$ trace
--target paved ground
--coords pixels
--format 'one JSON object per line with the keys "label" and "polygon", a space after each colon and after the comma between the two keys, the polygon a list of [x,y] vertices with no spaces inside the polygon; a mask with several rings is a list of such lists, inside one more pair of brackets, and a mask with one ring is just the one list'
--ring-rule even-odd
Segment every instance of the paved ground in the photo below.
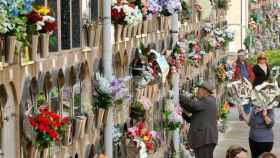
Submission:
{"label": "paved ground", "polygon": [[[238,144],[242,145],[248,149],[249,151],[248,138],[248,131],[249,129],[247,125],[243,122],[238,121],[236,118],[237,115],[235,110],[233,110],[233,112],[231,114],[229,124],[228,122],[229,127],[228,131],[220,137],[220,141],[215,151],[215,158],[225,158],[225,154],[228,147],[234,144]],[[276,117],[276,122],[277,122],[274,127],[275,141],[273,152],[278,156],[280,156],[280,109],[278,109],[275,111]]]}

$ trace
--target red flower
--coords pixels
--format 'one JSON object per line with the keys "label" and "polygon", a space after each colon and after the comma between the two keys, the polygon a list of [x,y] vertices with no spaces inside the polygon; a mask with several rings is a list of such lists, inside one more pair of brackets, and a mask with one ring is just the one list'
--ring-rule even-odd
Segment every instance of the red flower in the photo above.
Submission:
{"label": "red flower", "polygon": [[69,122],[69,118],[67,117],[66,117],[62,119],[61,123],[63,124],[67,124]]}
{"label": "red flower", "polygon": [[51,130],[49,131],[48,132],[49,136],[54,140],[56,140],[58,135],[57,132]]}
{"label": "red flower", "polygon": [[38,116],[38,120],[40,124],[47,125],[49,124],[49,120],[46,118],[44,114],[39,114]]}
{"label": "red flower", "polygon": [[30,123],[32,127],[36,127],[37,123],[30,117],[28,117],[29,123]]}
{"label": "red flower", "polygon": [[144,122],[140,122],[138,125],[139,130],[140,129],[143,129],[144,127]]}
{"label": "red flower", "polygon": [[146,145],[147,150],[149,151],[153,150],[153,144],[151,143],[145,143]]}
{"label": "red flower", "polygon": [[44,33],[50,33],[56,30],[57,26],[57,22],[48,22],[41,28],[43,29],[39,32]]}
{"label": "red flower", "polygon": [[49,113],[49,115],[52,119],[57,120],[61,117],[57,114],[53,113]]}
{"label": "red flower", "polygon": [[26,15],[28,22],[33,24],[39,21],[42,21],[42,17],[34,11],[32,11],[32,12]]}
{"label": "red flower", "polygon": [[50,130],[49,129],[47,126],[40,124],[38,127],[38,129],[39,131],[44,133]]}

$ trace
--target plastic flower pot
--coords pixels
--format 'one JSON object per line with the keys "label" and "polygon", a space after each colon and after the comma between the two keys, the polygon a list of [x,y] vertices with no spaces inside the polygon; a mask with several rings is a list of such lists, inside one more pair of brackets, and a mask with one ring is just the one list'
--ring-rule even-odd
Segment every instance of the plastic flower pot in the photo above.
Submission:
{"label": "plastic flower pot", "polygon": [[101,40],[101,37],[102,33],[101,35],[102,30],[102,26],[101,25],[97,25],[96,29],[95,30],[94,46],[98,46],[99,45]]}
{"label": "plastic flower pot", "polygon": [[122,40],[124,41],[126,39],[128,31],[128,27],[126,26],[125,26],[122,28],[121,39]]}
{"label": "plastic flower pot", "polygon": [[21,58],[22,63],[30,61],[30,58],[31,54],[29,53],[31,53],[29,49],[29,47],[25,46],[27,47],[22,47],[22,49],[21,53],[22,51]]}
{"label": "plastic flower pot", "polygon": [[86,133],[90,133],[93,129],[94,125],[94,116],[95,115],[92,114],[88,115],[88,116],[86,124]]}
{"label": "plastic flower pot", "polygon": [[138,27],[137,30],[137,35],[141,35],[142,33],[142,23],[138,23],[137,26]]}
{"label": "plastic flower pot", "polygon": [[130,39],[132,36],[133,27],[134,26],[131,25],[127,26],[128,28],[126,37]]}
{"label": "plastic flower pot", "polygon": [[16,42],[16,36],[7,36],[5,41],[6,55],[6,59],[10,65],[11,64],[14,63],[15,54]]}
{"label": "plastic flower pot", "polygon": [[100,108],[96,111],[96,126],[97,128],[101,128],[103,121],[103,119],[106,109]]}
{"label": "plastic flower pot", "polygon": [[30,51],[31,60],[36,61],[37,59],[38,46],[39,40],[39,35],[33,35],[30,42],[29,53]]}
{"label": "plastic flower pot", "polygon": [[40,155],[38,148],[34,146],[32,146],[30,154],[30,158],[38,158]]}
{"label": "plastic flower pot", "polygon": [[40,36],[40,53],[42,58],[45,58],[49,56],[49,34],[47,33],[41,33]]}
{"label": "plastic flower pot", "polygon": [[115,35],[115,42],[120,42],[121,41],[121,37],[123,26],[121,25],[117,25],[119,24],[115,25],[114,29],[115,27],[114,37]]}
{"label": "plastic flower pot", "polygon": [[75,131],[74,138],[76,139],[83,138],[85,133],[85,126],[87,118],[84,116],[76,116],[75,121]]}
{"label": "plastic flower pot", "polygon": [[148,21],[146,20],[142,22],[142,34],[147,34],[148,32]]}
{"label": "plastic flower pot", "polygon": [[87,31],[88,45],[89,47],[93,47],[94,45],[94,40],[96,32],[96,28],[95,28],[92,26],[88,28]]}
{"label": "plastic flower pot", "polygon": [[63,140],[64,144],[67,145],[71,144],[72,140],[72,124],[68,124],[66,127],[66,128]]}
{"label": "plastic flower pot", "polygon": [[132,28],[132,37],[135,37],[137,34],[138,29],[138,25],[133,25]]}
{"label": "plastic flower pot", "polygon": [[47,158],[51,157],[50,152],[50,148],[46,148],[42,150],[44,151],[41,152],[41,158]]}

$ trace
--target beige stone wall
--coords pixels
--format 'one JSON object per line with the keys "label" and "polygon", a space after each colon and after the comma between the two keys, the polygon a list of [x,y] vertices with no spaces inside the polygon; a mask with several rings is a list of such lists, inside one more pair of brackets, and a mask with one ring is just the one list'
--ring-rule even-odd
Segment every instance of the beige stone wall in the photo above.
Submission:
{"label": "beige stone wall", "polygon": [[248,11],[248,2],[243,0],[232,0],[231,3],[230,7],[228,11],[227,18],[228,23],[231,30],[235,31],[235,40],[230,44],[229,49],[230,52],[235,52],[239,49],[244,47],[243,43],[242,45],[244,39],[246,35],[246,30],[248,18],[247,19]]}

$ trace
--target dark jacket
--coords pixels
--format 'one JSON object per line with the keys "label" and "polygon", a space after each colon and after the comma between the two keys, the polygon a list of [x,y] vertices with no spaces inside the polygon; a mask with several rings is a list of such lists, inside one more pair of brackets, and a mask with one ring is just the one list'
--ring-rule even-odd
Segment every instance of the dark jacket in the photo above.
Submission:
{"label": "dark jacket", "polygon": [[207,144],[217,144],[218,140],[218,131],[217,124],[218,112],[216,103],[216,99],[212,96],[209,96],[205,98],[195,101],[188,98],[183,95],[180,95],[180,103],[183,109],[192,113],[192,115],[190,119],[190,128],[189,132],[188,137],[190,144],[194,150],[195,149],[201,147]]}
{"label": "dark jacket", "polygon": [[255,75],[255,79],[253,83],[253,85],[254,87],[261,84],[265,81],[267,81],[270,75],[270,71],[268,66],[267,74],[265,74],[265,73],[259,65],[255,65],[253,68],[253,71]]}

